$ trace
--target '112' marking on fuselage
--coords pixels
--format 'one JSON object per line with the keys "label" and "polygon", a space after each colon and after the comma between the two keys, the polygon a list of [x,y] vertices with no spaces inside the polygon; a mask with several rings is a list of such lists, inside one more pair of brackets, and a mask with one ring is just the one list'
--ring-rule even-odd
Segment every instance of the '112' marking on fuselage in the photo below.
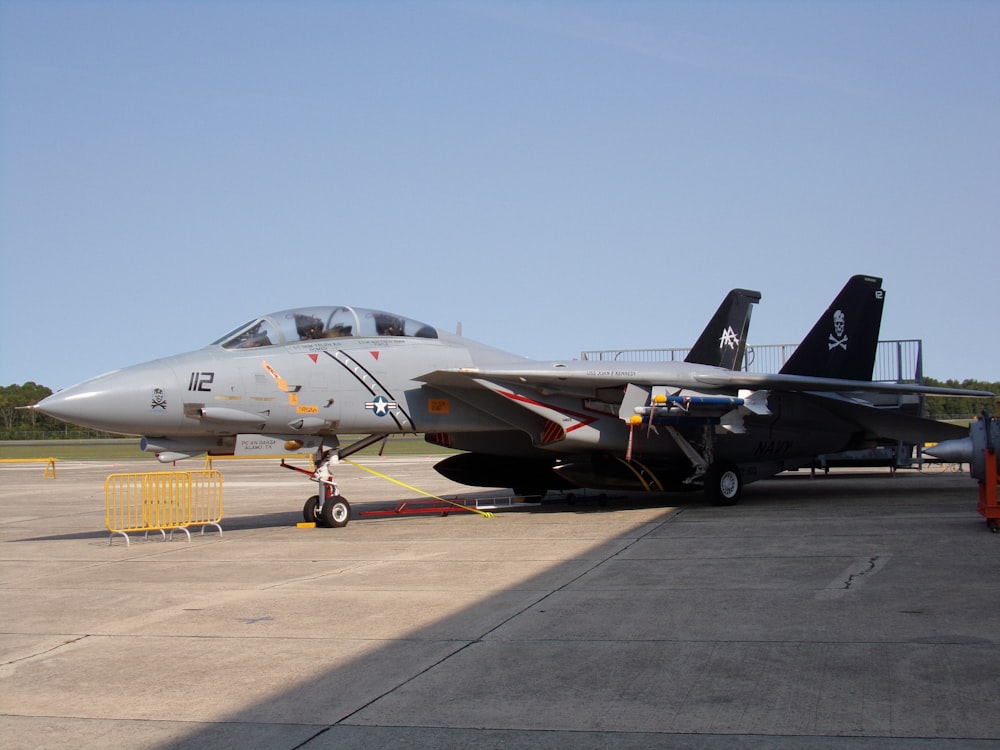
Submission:
{"label": "'112' marking on fuselage", "polygon": [[214,381],[215,372],[192,372],[189,380],[188,391],[203,391],[207,392],[212,390],[211,386]]}

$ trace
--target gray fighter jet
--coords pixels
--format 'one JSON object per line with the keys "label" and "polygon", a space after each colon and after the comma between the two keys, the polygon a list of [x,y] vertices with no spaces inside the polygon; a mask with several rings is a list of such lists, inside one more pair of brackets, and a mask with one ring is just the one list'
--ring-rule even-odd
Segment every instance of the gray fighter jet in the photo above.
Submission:
{"label": "gray fighter jet", "polygon": [[[991,395],[986,393],[870,381],[884,297],[879,277],[854,276],[777,375],[741,371],[750,312],[760,293],[734,289],[726,298],[684,363],[531,361],[395,314],[347,306],[302,308],[265,315],[240,326],[205,348],[109,373],[51,395],[36,406],[42,412],[65,421],[111,432],[143,436],[142,447],[167,462],[201,453],[235,454],[316,451],[316,479],[329,489],[308,501],[303,514],[326,526],[344,525],[351,514],[331,475],[336,461],[395,433],[423,433],[429,442],[461,450],[436,465],[441,474],[470,486],[511,487],[519,494],[541,495],[554,489],[587,488],[661,491],[701,486],[714,504],[736,503],[744,485],[808,463],[817,455],[867,447],[878,437],[918,443],[961,437],[966,429],[873,408],[863,397],[872,392]],[[365,436],[343,445],[339,436]]]}

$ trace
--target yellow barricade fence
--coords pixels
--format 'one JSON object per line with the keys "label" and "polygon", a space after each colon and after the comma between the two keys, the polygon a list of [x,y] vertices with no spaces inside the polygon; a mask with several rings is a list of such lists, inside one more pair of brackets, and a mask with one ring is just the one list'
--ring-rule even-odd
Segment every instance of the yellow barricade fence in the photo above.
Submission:
{"label": "yellow barricade fence", "polygon": [[109,475],[105,482],[106,506],[106,526],[111,533],[110,544],[116,534],[123,536],[129,546],[129,533],[159,531],[166,539],[166,531],[182,530],[190,540],[189,526],[200,526],[203,535],[206,526],[213,526],[222,534],[220,523],[222,516],[223,479],[220,471],[175,471]]}
{"label": "yellow barricade fence", "polygon": [[52,457],[46,458],[8,458],[0,459],[1,463],[46,463],[46,467],[43,473],[43,479],[48,477],[57,478],[56,467],[56,458]]}

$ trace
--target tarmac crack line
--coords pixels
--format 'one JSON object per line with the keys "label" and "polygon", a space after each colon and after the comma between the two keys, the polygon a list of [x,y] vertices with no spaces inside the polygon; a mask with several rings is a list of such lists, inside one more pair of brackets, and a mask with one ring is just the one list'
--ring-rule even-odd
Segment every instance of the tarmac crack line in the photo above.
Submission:
{"label": "tarmac crack line", "polygon": [[853,573],[849,575],[844,583],[843,589],[850,589],[857,580],[874,570],[879,557],[875,556],[868,559],[868,567],[857,573]]}
{"label": "tarmac crack line", "polygon": [[866,559],[857,561],[848,568],[817,594],[818,599],[833,599],[838,598],[858,589],[866,579],[886,565],[891,556],[887,555],[875,555]]}
{"label": "tarmac crack line", "polygon": [[354,563],[332,570],[325,570],[310,574],[293,577],[284,580],[267,583],[262,585],[253,591],[266,591],[270,589],[280,588],[300,583],[309,582],[373,566],[379,563],[372,561],[363,561],[365,562]]}
{"label": "tarmac crack line", "polygon": [[77,643],[90,637],[89,633],[81,636],[67,640],[52,647],[39,652],[22,657],[3,662],[0,666],[4,667],[35,659],[50,654],[67,646]]}

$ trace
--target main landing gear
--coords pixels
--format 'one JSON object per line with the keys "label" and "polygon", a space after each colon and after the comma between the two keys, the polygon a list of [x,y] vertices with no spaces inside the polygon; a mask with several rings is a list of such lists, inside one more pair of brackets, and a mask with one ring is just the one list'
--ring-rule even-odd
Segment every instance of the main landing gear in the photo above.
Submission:
{"label": "main landing gear", "polygon": [[718,461],[714,459],[713,440],[710,428],[706,426],[703,443],[705,448],[701,452],[677,430],[670,425],[665,428],[692,464],[694,472],[684,483],[695,483],[700,479],[703,484],[704,493],[710,504],[717,506],[734,505],[739,501],[743,486],[742,474],[736,465],[725,461]]}

